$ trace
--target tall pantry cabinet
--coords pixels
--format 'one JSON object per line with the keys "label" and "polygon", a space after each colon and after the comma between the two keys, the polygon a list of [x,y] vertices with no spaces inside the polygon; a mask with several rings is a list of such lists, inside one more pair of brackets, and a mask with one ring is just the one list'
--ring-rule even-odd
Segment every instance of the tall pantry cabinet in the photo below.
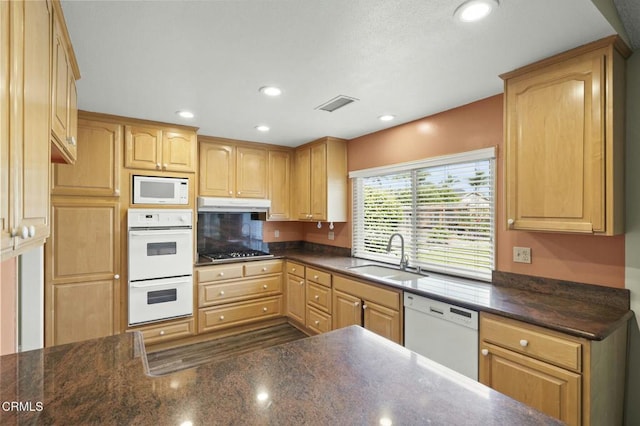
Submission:
{"label": "tall pantry cabinet", "polygon": [[44,1],[29,1],[25,2],[0,2],[0,135],[1,198],[0,203],[0,248],[3,260],[13,257],[34,247],[41,246],[49,235],[49,210],[50,112],[50,88],[52,3]]}
{"label": "tall pantry cabinet", "polygon": [[78,122],[77,159],[75,165],[56,164],[53,168],[52,180],[51,236],[45,247],[45,346],[51,346],[115,334],[120,330],[121,267],[120,246],[120,171],[123,129],[119,124],[86,119],[81,117]]}

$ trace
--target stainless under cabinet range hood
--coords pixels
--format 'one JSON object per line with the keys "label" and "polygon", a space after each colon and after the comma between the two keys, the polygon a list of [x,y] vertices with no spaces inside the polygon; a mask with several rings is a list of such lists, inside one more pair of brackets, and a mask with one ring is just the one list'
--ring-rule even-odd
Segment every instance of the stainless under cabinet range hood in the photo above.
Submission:
{"label": "stainless under cabinet range hood", "polygon": [[262,199],[242,198],[207,197],[198,197],[198,212],[238,212],[242,213],[247,212],[267,212],[271,205],[271,200]]}

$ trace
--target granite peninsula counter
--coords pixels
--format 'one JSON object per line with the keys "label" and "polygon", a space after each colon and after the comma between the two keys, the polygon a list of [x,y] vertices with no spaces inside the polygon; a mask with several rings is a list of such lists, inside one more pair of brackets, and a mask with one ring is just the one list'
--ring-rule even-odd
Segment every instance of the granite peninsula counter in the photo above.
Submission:
{"label": "granite peninsula counter", "polygon": [[[26,424],[201,425],[228,424],[310,424],[371,425],[386,424],[553,425],[562,423],[357,326],[343,329],[163,376],[153,377],[146,374],[146,356],[140,333],[135,332],[0,357],[0,388],[2,403],[0,425]],[[12,409],[12,402],[19,403],[22,410]]]}

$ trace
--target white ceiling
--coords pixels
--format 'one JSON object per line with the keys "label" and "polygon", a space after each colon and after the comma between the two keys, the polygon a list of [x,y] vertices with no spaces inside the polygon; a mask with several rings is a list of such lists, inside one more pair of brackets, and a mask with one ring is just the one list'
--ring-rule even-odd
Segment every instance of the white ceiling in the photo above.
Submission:
{"label": "white ceiling", "polygon": [[[65,15],[82,76],[77,85],[80,109],[200,127],[199,134],[293,146],[327,135],[349,139],[481,99],[502,92],[502,82],[498,74],[616,32],[589,0],[500,0],[500,7],[483,23],[463,24],[453,20],[453,12],[463,0],[212,0],[208,1],[62,1]],[[339,94],[357,98],[357,102],[331,113],[313,109]],[[265,98],[257,89],[272,84],[284,89],[280,98]],[[175,116],[175,110],[191,109],[197,116],[189,121]],[[384,124],[376,118],[383,114],[396,114],[397,120]],[[259,124],[268,124],[272,130],[264,135],[254,128]]]}

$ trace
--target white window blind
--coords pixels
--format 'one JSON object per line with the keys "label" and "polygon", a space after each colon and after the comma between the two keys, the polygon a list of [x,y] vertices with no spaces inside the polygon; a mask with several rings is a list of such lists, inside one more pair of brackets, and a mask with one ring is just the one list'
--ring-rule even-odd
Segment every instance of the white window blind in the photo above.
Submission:
{"label": "white window blind", "polygon": [[493,148],[467,153],[374,169],[352,172],[353,182],[353,256],[386,262],[400,263],[400,239],[394,238],[390,253],[386,250],[390,235],[399,232],[405,239],[405,253],[409,258],[409,264],[433,271],[485,280],[491,280],[491,272],[494,267],[494,213],[494,170],[495,152]]}

